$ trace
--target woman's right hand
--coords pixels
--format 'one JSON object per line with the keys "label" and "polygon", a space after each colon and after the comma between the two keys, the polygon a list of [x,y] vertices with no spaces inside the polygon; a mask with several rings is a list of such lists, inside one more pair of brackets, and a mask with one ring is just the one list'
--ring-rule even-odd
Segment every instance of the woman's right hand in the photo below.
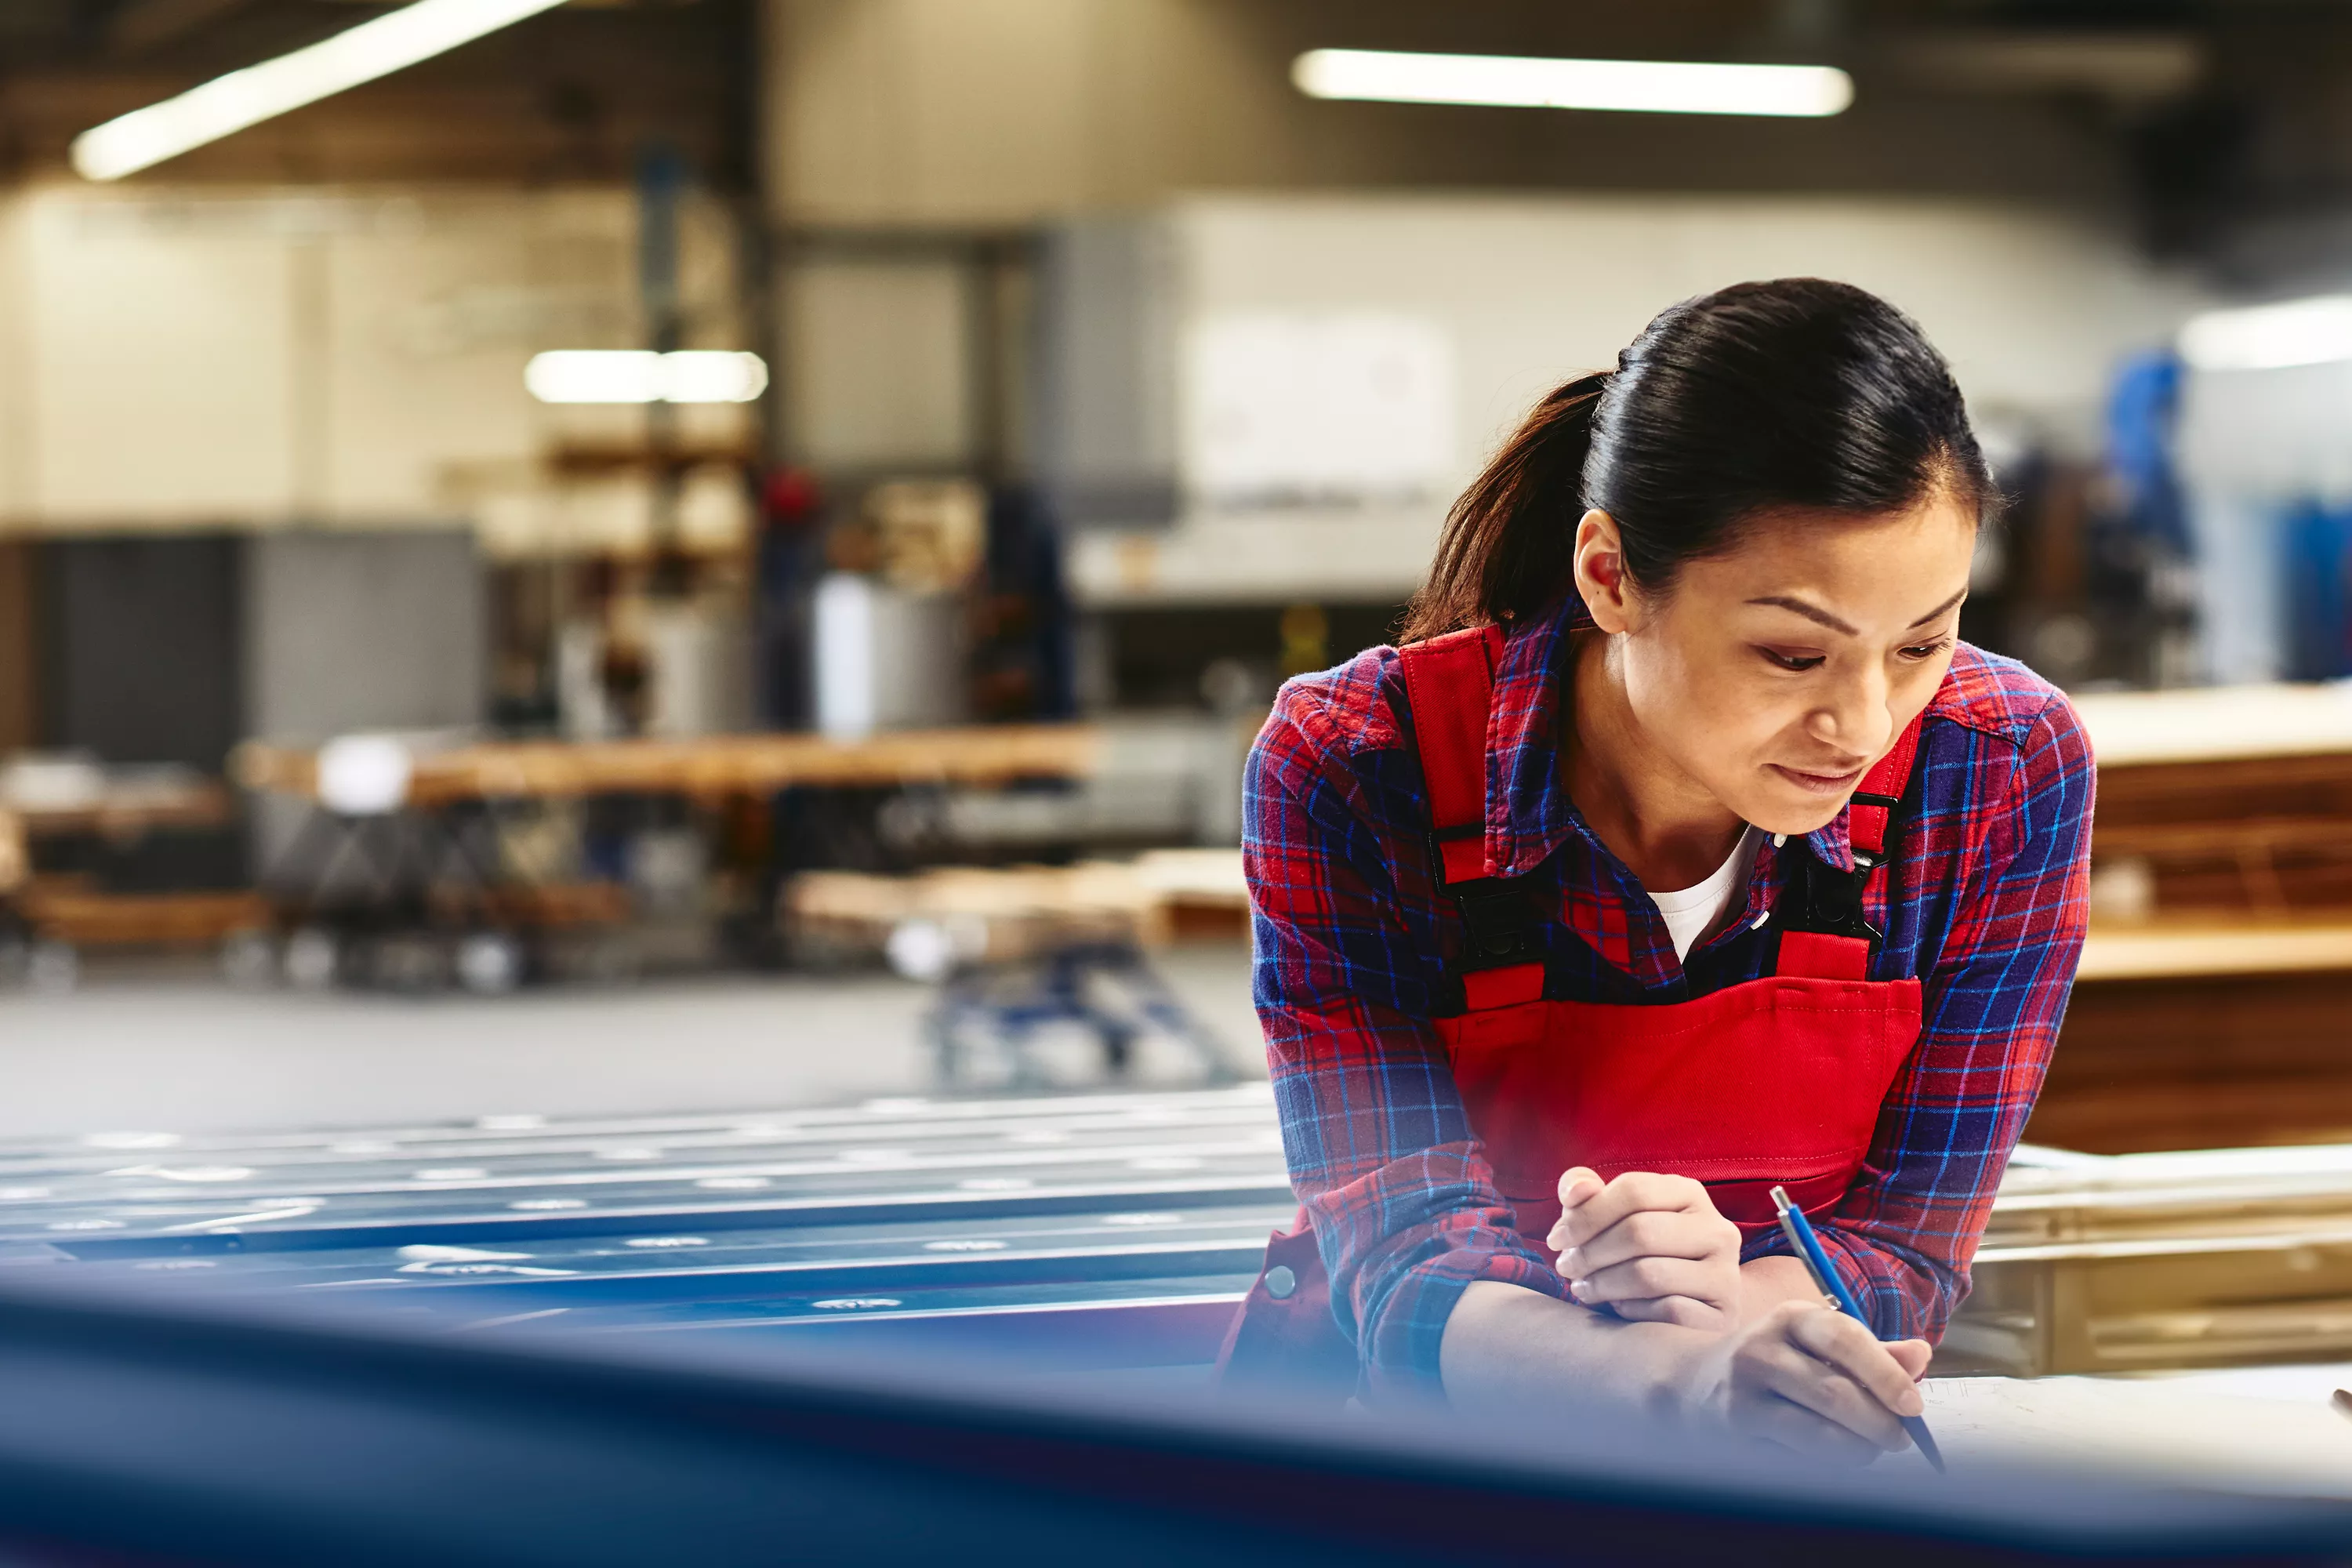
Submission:
{"label": "woman's right hand", "polygon": [[1813,1456],[1862,1464],[1910,1444],[1897,1417],[1925,1413],[1916,1381],[1925,1373],[1932,1348],[1923,1340],[1880,1342],[1862,1323],[1835,1310],[1809,1301],[1790,1301],[1717,1339],[1701,1352],[1691,1394],[1702,1413],[1745,1435]]}
{"label": "woman's right hand", "polygon": [[1742,1295],[1739,1230],[1718,1214],[1706,1187],[1685,1175],[1629,1172],[1606,1182],[1591,1167],[1577,1166],[1564,1173],[1558,1183],[1562,1213],[1547,1239],[1557,1251],[1556,1267],[1578,1303],[1631,1320],[1713,1331],[1727,1331],[1738,1321]]}

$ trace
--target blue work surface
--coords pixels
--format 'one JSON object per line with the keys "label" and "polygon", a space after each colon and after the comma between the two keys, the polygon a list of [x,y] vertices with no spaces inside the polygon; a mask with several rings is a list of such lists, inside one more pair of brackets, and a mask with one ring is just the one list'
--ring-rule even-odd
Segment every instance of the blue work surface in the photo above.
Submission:
{"label": "blue work surface", "polygon": [[0,1266],[60,1269],[99,1280],[168,1279],[210,1297],[323,1293],[475,1330],[559,1319],[567,1332],[794,1331],[859,1342],[1045,1346],[1065,1339],[1073,1365],[1207,1362],[1257,1267],[1266,1236],[1295,1212],[1266,1089],[1226,1089],[1012,1099],[888,1100],[844,1108],[766,1114],[553,1121],[515,1116],[461,1125],[189,1139],[131,1132],[0,1147]]}

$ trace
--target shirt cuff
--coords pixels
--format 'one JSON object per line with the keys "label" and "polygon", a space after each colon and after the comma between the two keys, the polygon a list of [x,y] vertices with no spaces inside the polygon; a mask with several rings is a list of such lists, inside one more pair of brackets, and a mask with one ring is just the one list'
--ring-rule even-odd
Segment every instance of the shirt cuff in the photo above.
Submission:
{"label": "shirt cuff", "polygon": [[1496,1245],[1455,1247],[1415,1264],[1394,1284],[1360,1346],[1368,1392],[1382,1395],[1425,1398],[1444,1396],[1440,1353],[1444,1330],[1465,1289],[1473,1282],[1492,1279],[1567,1301],[1567,1285],[1552,1268],[1515,1237]]}
{"label": "shirt cuff", "polygon": [[[1931,1277],[1909,1259],[1829,1223],[1816,1222],[1812,1229],[1832,1264],[1868,1317],[1873,1332],[1883,1340],[1922,1338],[1937,1341],[1951,1306]],[[1742,1262],[1763,1257],[1792,1254],[1785,1237],[1776,1227],[1750,1239],[1742,1247]]]}

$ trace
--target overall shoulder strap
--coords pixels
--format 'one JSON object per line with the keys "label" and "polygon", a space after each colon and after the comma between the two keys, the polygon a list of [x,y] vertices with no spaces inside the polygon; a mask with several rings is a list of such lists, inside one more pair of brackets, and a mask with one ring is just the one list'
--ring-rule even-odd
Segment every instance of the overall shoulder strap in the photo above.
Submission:
{"label": "overall shoulder strap", "polygon": [[1444,883],[1451,884],[1484,878],[1487,734],[1495,671],[1502,640],[1500,628],[1491,626],[1459,631],[1404,647],[1398,652],[1411,708],[1412,730],[1423,777]]}
{"label": "overall shoulder strap", "polygon": [[1925,712],[1909,724],[1888,752],[1870,770],[1851,799],[1847,826],[1855,865],[1852,872],[1839,871],[1801,848],[1798,879],[1783,900],[1800,905],[1783,922],[1776,970],[1780,976],[1865,980],[1874,947],[1884,934],[1868,924],[1863,910],[1867,881],[1884,868],[1890,819],[1906,788],[1915,765]]}
{"label": "overall shoulder strap", "polygon": [[1872,769],[1850,800],[1849,837],[1858,862],[1866,858],[1872,867],[1883,862],[1890,815],[1899,804],[1914,768],[1925,711],[1909,724],[1886,755]]}
{"label": "overall shoulder strap", "polygon": [[1538,1000],[1545,975],[1536,936],[1537,919],[1519,888],[1509,879],[1487,876],[1486,851],[1487,739],[1495,676],[1504,639],[1499,626],[1484,626],[1444,635],[1399,649],[1432,825],[1433,864],[1443,891],[1457,905],[1465,923],[1467,941],[1456,969],[1463,1011],[1478,1011]]}

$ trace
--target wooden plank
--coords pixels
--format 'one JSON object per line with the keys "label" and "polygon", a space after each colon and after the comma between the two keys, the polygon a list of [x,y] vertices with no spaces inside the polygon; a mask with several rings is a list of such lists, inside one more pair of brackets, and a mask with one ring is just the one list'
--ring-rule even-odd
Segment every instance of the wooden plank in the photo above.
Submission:
{"label": "wooden plank", "polygon": [[2352,689],[2336,683],[2306,685],[2280,683],[2144,692],[2091,694],[2074,698],[2103,772],[2156,764],[2352,753]]}
{"label": "wooden plank", "polygon": [[2100,762],[2097,820],[2102,829],[2237,821],[2264,818],[2340,819],[2352,805],[2352,752],[2327,752],[2276,758],[2149,763],[2127,766]]}
{"label": "wooden plank", "polygon": [[113,784],[88,803],[67,805],[22,805],[16,809],[26,833],[34,837],[93,832],[120,839],[161,827],[217,827],[232,821],[234,802],[228,790],[218,781],[207,779]]}
{"label": "wooden plank", "polygon": [[2077,984],[2168,977],[2257,976],[2325,970],[2352,970],[2352,923],[2303,925],[2263,924],[2129,927],[2095,927],[2086,938]]}
{"label": "wooden plank", "polygon": [[[572,797],[603,794],[680,794],[702,796],[768,793],[793,785],[890,787],[918,783],[992,785],[1028,779],[1075,779],[1091,775],[1101,763],[1101,731],[1087,725],[1025,725],[894,732],[853,742],[807,734],[733,735],[688,740],[635,740],[578,743],[550,742],[479,744],[416,756],[409,803],[426,807],[473,798]],[[248,742],[236,752],[232,773],[245,787],[308,795],[315,795],[315,752]]]}
{"label": "wooden plank", "polygon": [[209,944],[236,931],[266,928],[270,921],[268,904],[259,895],[248,892],[129,895],[75,891],[57,892],[35,888],[18,898],[19,910],[43,937],[78,946],[183,946]]}

